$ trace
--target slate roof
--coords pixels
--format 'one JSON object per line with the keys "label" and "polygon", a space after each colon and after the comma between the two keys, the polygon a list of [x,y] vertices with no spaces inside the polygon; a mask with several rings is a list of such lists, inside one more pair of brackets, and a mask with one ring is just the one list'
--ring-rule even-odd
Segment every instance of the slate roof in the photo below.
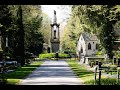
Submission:
{"label": "slate roof", "polygon": [[115,31],[116,36],[120,36],[120,29],[118,29],[116,30]]}
{"label": "slate roof", "polygon": [[94,41],[98,40],[97,37],[93,34],[89,34],[88,32],[84,32],[80,35],[82,35],[85,41]]}

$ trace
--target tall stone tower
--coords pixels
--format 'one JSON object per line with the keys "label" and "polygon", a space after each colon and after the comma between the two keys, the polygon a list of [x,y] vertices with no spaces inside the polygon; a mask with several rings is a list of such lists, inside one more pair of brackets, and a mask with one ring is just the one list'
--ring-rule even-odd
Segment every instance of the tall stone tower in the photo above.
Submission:
{"label": "tall stone tower", "polygon": [[54,9],[54,19],[52,24],[51,25],[51,41],[50,39],[51,43],[51,48],[52,52],[57,52],[59,49],[60,43],[60,39],[59,28],[60,24],[57,24],[57,22],[56,11]]}

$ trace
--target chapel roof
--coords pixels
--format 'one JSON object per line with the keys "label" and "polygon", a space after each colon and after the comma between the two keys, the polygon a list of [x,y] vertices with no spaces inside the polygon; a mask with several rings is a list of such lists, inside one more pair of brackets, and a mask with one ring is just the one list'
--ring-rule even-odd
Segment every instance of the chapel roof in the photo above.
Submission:
{"label": "chapel roof", "polygon": [[120,36],[120,29],[116,29],[115,32],[116,36]]}
{"label": "chapel roof", "polygon": [[96,35],[88,33],[89,32],[84,32],[80,35],[82,35],[85,41],[94,41],[98,40]]}

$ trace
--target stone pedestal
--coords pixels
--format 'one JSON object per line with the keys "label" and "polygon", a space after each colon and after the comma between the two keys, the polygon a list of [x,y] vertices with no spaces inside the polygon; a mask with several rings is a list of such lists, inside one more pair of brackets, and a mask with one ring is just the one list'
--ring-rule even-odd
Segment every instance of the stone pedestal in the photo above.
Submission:
{"label": "stone pedestal", "polygon": [[51,46],[52,52],[58,52],[59,48],[59,43],[51,43]]}
{"label": "stone pedestal", "polygon": [[89,58],[85,58],[85,64],[89,64],[88,59]]}

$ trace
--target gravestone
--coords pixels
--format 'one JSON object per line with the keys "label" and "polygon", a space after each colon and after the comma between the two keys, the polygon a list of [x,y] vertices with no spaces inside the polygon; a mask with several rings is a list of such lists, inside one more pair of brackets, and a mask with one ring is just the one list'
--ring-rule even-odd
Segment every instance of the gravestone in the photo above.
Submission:
{"label": "gravestone", "polygon": [[118,66],[120,66],[120,58],[118,58]]}
{"label": "gravestone", "polygon": [[96,60],[95,65],[98,65],[98,60]]}
{"label": "gravestone", "polygon": [[50,53],[50,47],[48,47],[47,50],[48,53]]}
{"label": "gravestone", "polygon": [[59,56],[58,52],[55,53],[55,57],[58,61]]}
{"label": "gravestone", "polygon": [[114,60],[114,64],[116,64],[116,58],[114,58],[113,62]]}

